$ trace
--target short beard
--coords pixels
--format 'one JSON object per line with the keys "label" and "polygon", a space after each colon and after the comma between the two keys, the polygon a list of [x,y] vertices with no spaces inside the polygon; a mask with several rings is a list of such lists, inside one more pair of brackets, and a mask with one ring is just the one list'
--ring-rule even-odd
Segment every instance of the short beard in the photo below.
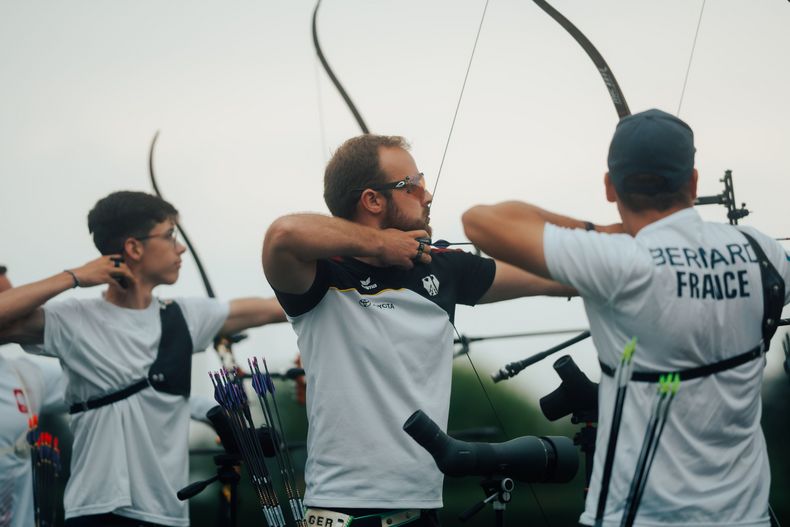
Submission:
{"label": "short beard", "polygon": [[393,228],[404,231],[423,230],[427,231],[430,237],[432,229],[429,223],[430,219],[428,215],[425,218],[413,219],[406,218],[391,199],[388,203],[384,218],[382,225],[383,229]]}

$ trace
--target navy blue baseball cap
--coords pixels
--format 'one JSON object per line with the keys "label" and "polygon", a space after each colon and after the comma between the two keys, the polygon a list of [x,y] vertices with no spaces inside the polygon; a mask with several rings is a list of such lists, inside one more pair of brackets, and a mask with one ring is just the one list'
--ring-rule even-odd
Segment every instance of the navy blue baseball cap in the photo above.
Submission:
{"label": "navy blue baseball cap", "polygon": [[[659,109],[652,109],[620,119],[610,144],[608,159],[609,177],[619,194],[633,192],[651,195],[663,192],[675,192],[691,178],[693,172],[695,151],[693,140],[693,131],[684,121]],[[640,185],[638,181],[627,181],[628,176],[646,174],[659,176],[663,182],[656,185]]]}

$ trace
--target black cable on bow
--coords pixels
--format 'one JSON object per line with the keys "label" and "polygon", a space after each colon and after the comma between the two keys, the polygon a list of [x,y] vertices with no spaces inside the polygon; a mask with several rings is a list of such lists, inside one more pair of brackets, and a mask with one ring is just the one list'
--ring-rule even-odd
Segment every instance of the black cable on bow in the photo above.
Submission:
{"label": "black cable on bow", "polygon": [[317,0],[313,13],[312,20],[312,37],[316,53],[325,71],[344,100],[349,109],[352,113],[357,123],[364,134],[370,133],[368,128],[364,120],[348,94],[329,65],[321,49],[318,37],[317,28],[317,19],[318,11],[322,0]]}

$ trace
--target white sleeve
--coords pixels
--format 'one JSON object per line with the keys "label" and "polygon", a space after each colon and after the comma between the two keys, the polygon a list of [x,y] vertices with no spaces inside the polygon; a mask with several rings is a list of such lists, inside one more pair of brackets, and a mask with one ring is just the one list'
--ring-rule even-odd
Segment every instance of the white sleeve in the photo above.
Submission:
{"label": "white sleeve", "polygon": [[209,346],[224,324],[229,314],[229,304],[212,298],[180,298],[176,300],[181,308],[189,329],[193,344],[193,352],[203,351]]}
{"label": "white sleeve", "polygon": [[552,278],[558,282],[573,286],[583,298],[605,303],[612,301],[636,273],[641,271],[644,265],[650,265],[649,259],[641,258],[635,239],[627,234],[611,234],[560,227],[547,223],[544,228],[544,254],[548,270]]}
{"label": "white sleeve", "polygon": [[218,404],[214,399],[206,396],[192,394],[189,399],[190,415],[193,420],[205,422],[211,424],[207,417],[207,412]]}
{"label": "white sleeve", "polygon": [[75,335],[79,333],[83,311],[81,303],[75,298],[66,300],[48,303],[43,306],[44,316],[44,335],[43,344],[22,345],[23,349],[30,354],[61,358],[70,352]]}

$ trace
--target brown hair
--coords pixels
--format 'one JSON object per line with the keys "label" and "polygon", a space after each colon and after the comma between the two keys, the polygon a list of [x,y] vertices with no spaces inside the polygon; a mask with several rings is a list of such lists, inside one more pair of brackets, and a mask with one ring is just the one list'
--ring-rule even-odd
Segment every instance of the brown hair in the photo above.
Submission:
{"label": "brown hair", "polygon": [[367,134],[349,139],[338,148],[327,165],[324,177],[324,199],[332,215],[338,217],[346,219],[353,219],[360,194],[353,191],[387,183],[387,174],[381,169],[379,161],[379,147],[395,147],[409,150],[410,146],[404,138],[399,136],[386,136]]}
{"label": "brown hair", "polygon": [[[665,211],[677,206],[692,205],[691,190],[691,182],[687,181],[677,191],[660,191],[652,194],[629,192],[618,193],[619,198],[628,209],[634,212],[641,212],[647,210]],[[651,174],[637,174],[626,177],[623,185],[627,187],[632,185],[637,188],[660,188],[666,184],[663,177]]]}
{"label": "brown hair", "polygon": [[104,255],[123,252],[123,244],[127,238],[145,236],[157,224],[167,220],[177,218],[178,212],[170,203],[156,196],[142,192],[128,191],[116,191],[98,201],[88,215],[88,228],[93,237],[94,243],[100,253]]}

